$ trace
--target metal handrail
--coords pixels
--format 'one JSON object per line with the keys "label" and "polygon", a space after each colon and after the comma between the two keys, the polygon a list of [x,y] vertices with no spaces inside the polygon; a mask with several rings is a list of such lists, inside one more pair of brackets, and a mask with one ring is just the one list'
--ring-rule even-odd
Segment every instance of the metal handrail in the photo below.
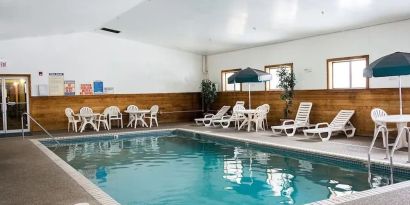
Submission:
{"label": "metal handrail", "polygon": [[27,121],[31,120],[30,119],[37,125],[51,138],[59,145],[60,143],[56,140],[54,136],[52,135],[41,125],[30,115],[28,113],[24,112],[21,117],[22,133],[23,140],[25,138],[24,131],[24,115],[28,116],[27,117]]}

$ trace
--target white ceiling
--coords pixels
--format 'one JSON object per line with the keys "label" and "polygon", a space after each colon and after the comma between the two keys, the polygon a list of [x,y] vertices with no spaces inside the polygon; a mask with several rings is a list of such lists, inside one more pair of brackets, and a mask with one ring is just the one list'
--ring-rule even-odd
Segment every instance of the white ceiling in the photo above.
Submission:
{"label": "white ceiling", "polygon": [[[410,19],[410,0],[0,0],[0,39],[14,38],[18,37],[89,31],[94,31],[117,37],[129,39],[202,54],[211,54],[302,38],[312,36],[396,21]],[[121,34],[111,34],[98,29],[104,27],[120,30]]]}
{"label": "white ceiling", "polygon": [[76,32],[91,31],[108,22],[142,2],[144,0],[0,0],[0,39],[6,39],[24,37],[71,33]]}

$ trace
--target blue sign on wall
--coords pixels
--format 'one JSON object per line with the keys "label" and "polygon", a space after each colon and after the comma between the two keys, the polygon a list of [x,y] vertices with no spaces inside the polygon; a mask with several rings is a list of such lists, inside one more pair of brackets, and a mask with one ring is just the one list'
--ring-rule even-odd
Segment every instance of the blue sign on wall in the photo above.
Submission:
{"label": "blue sign on wall", "polygon": [[94,81],[93,88],[94,86],[94,94],[103,94],[104,91],[103,86],[103,82],[101,81]]}

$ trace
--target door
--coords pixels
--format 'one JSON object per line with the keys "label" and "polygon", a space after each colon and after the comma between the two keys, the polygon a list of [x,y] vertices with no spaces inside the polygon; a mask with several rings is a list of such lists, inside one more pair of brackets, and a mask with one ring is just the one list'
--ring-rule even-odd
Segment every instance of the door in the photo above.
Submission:
{"label": "door", "polygon": [[[21,118],[22,114],[29,111],[28,79],[27,77],[19,77],[0,77],[1,93],[1,109],[2,113],[1,117],[2,123],[1,127],[0,132],[5,133],[10,133],[21,132],[22,126],[21,122]],[[29,131],[29,125],[25,119],[23,124],[25,131]]]}

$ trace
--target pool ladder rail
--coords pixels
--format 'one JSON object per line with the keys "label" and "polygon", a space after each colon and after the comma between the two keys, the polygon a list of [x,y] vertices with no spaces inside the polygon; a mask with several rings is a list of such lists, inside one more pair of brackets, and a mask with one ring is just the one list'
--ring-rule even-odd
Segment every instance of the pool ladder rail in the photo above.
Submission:
{"label": "pool ladder rail", "polygon": [[24,115],[28,116],[27,117],[27,121],[31,120],[32,121],[44,131],[50,138],[54,140],[57,144],[58,145],[60,144],[51,133],[50,133],[39,123],[29,114],[26,112],[24,112],[21,117],[21,127],[23,140],[25,138],[24,131]]}

